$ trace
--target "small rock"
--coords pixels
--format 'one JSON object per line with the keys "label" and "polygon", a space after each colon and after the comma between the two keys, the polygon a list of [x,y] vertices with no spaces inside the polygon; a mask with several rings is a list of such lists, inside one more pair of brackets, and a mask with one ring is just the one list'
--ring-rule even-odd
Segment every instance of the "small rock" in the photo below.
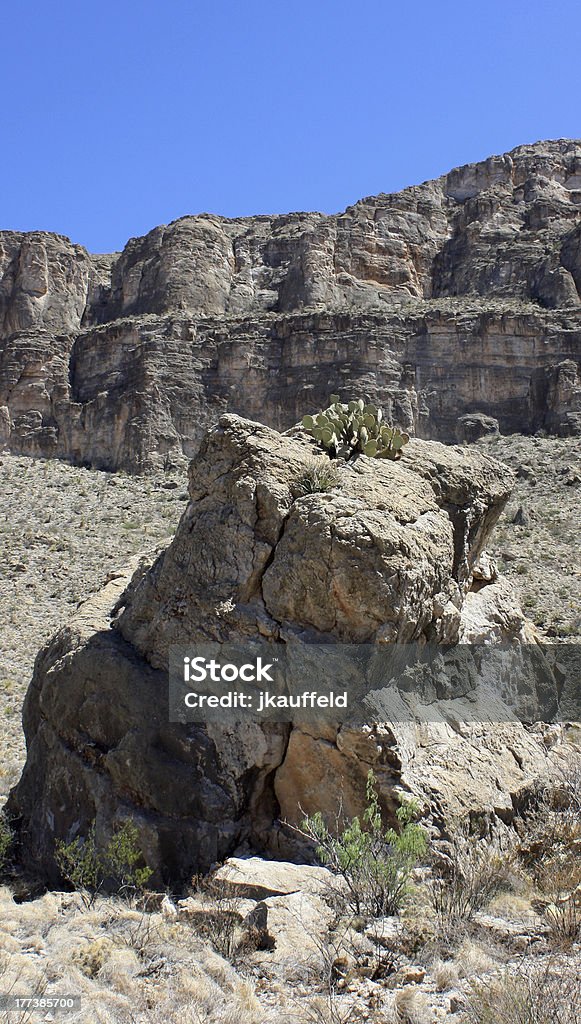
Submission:
{"label": "small rock", "polygon": [[462,994],[458,992],[450,993],[449,1002],[449,1013],[456,1013],[466,1007],[466,1003],[465,999]]}
{"label": "small rock", "polygon": [[214,878],[236,896],[259,900],[272,896],[281,896],[299,892],[315,894],[324,893],[335,878],[328,869],[318,866],[301,865],[280,861],[267,861],[257,857],[241,858],[231,857],[216,871]]}
{"label": "small rock", "polygon": [[484,437],[494,437],[499,435],[499,423],[496,418],[480,413],[471,413],[459,417],[456,423],[456,439],[460,442],[473,442]]}
{"label": "small rock", "polygon": [[319,896],[309,896],[302,892],[295,892],[287,895],[271,896],[264,900],[268,925],[268,929],[244,928],[246,935],[250,931],[254,939],[255,948],[268,949],[272,951],[271,963],[284,963],[291,957],[295,960],[308,960],[319,951],[322,936],[326,934],[333,916],[332,912]]}
{"label": "small rock", "polygon": [[517,509],[512,521],[514,525],[525,526],[529,526],[531,521],[529,515],[522,505]]}
{"label": "small rock", "polygon": [[424,981],[426,972],[422,967],[415,965],[410,965],[410,966],[402,968],[398,971],[396,976],[398,984],[404,985],[419,985]]}
{"label": "small rock", "polygon": [[399,919],[393,916],[389,917],[375,919],[365,932],[366,936],[379,945],[388,949],[392,949],[397,944],[401,942],[404,929]]}
{"label": "small rock", "polygon": [[522,464],[516,469],[516,474],[517,478],[527,480],[531,486],[535,486],[537,482],[536,476],[532,467],[526,464]]}
{"label": "small rock", "polygon": [[498,576],[498,571],[496,562],[488,552],[483,552],[473,568],[473,579],[485,582],[493,582]]}
{"label": "small rock", "polygon": [[504,561],[509,562],[515,561],[519,558],[518,554],[510,550],[504,550],[501,552],[501,556]]}

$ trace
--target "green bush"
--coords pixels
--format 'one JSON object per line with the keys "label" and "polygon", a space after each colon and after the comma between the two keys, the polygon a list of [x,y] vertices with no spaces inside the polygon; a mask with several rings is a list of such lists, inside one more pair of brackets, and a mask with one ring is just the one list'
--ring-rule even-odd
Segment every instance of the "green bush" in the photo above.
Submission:
{"label": "green bush", "polygon": [[367,803],[362,822],[356,815],[338,835],[331,834],[320,812],[304,819],[300,832],[316,844],[317,855],[321,862],[344,879],[347,903],[354,914],[381,917],[399,913],[411,891],[411,873],[427,850],[425,832],[415,821],[419,808],[415,801],[401,798],[396,814],[399,828],[385,827],[382,820],[374,773],[370,771],[367,778],[366,796]]}
{"label": "green bush", "polygon": [[395,460],[401,457],[402,449],[409,441],[409,435],[398,428],[389,426],[384,422],[382,410],[359,399],[342,405],[337,395],[332,395],[329,406],[315,416],[307,415],[303,417],[302,424],[309,434],[315,438],[331,458],[341,457],[347,460],[359,453],[371,457]]}
{"label": "green bush", "polygon": [[152,873],[151,868],[137,866],[142,857],[138,844],[139,833],[133,822],[125,822],[113,835],[103,852],[99,850],[96,843],[94,822],[86,837],[78,837],[68,844],[57,840],[55,860],[64,878],[77,890],[85,894],[87,904],[92,903],[96,895],[106,887],[121,893],[133,892],[144,888]]}
{"label": "green bush", "polygon": [[143,889],[153,872],[148,866],[138,867],[139,862],[143,859],[138,845],[139,833],[133,822],[126,822],[112,837],[106,849],[105,860],[106,868],[118,889],[130,888],[137,889]]}
{"label": "green bush", "polygon": [[9,848],[12,842],[13,834],[9,824],[4,814],[0,812],[0,872],[4,867],[7,860]]}

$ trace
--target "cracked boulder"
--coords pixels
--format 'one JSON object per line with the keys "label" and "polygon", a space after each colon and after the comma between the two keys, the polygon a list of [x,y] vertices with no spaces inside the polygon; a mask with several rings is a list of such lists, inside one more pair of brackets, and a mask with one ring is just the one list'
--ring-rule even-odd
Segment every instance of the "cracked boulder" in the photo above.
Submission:
{"label": "cracked boulder", "polygon": [[243,843],[281,856],[290,852],[279,820],[298,818],[299,808],[361,812],[369,767],[377,773],[385,812],[393,813],[398,791],[418,794],[436,830],[445,833],[454,817],[474,813],[509,820],[519,795],[543,767],[544,747],[519,724],[464,726],[450,710],[449,720],[435,725],[408,723],[299,729],[288,724],[248,722],[238,726],[169,723],[168,708],[168,651],[172,644],[261,638],[275,644],[313,642],[454,644],[459,637],[474,567],[511,490],[512,472],[481,452],[413,439],[398,463],[362,457],[337,467],[336,484],[328,491],[304,493],[314,460],[326,460],[306,434],[296,429],[285,434],[229,414],[208,432],[190,468],[189,501],[172,543],[154,558],[146,558],[79,608],[75,617],[39,652],[24,708],[27,759],[22,778],[11,794],[7,810],[19,823],[25,862],[56,883],[55,842],[85,835],[94,819],[98,844],[105,844],[115,826],[130,816],[138,827],[142,851],[158,885],[173,882],[222,860]]}

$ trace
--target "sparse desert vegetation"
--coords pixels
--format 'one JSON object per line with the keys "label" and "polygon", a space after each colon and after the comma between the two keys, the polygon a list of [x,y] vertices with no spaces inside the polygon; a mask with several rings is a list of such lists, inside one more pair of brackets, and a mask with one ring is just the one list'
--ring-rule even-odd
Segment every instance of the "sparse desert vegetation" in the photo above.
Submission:
{"label": "sparse desert vegetation", "polygon": [[517,474],[513,492],[493,534],[489,550],[498,562],[499,570],[515,584],[527,616],[534,621],[541,635],[549,641],[577,643],[581,640],[581,563],[579,539],[581,535],[581,441],[577,438],[533,437],[513,435],[480,441],[477,446],[509,465]]}
{"label": "sparse desert vegetation", "polygon": [[[174,1024],[348,1024],[433,1024],[448,1019],[459,1024],[577,1024],[581,1018],[581,796],[577,731],[568,730],[570,754],[552,778],[541,779],[511,838],[499,847],[477,830],[448,843],[416,845],[403,873],[406,898],[389,902],[336,900],[343,847],[329,864],[328,884],[312,888],[312,868],[305,868],[302,890],[280,878],[269,895],[250,895],[238,879],[195,879],[184,893],[91,895],[71,869],[70,878],[82,891],[46,893],[21,903],[9,874],[0,890],[0,992],[82,994],[82,1009],[61,1019],[82,1024],[143,1024],[161,1020]],[[2,454],[2,636],[0,799],[17,779],[24,756],[19,714],[36,652],[77,603],[102,586],[136,551],[154,547],[173,533],[186,499],[185,473],[135,478]],[[580,639],[578,538],[580,522],[578,467],[581,444],[578,439],[512,437],[478,443],[519,471],[515,491],[488,548],[519,589],[526,608],[542,635],[554,643]],[[385,831],[372,800],[368,818],[359,823],[397,851],[397,838]],[[25,1024],[41,1017],[0,1011],[0,1024]],[[0,856],[10,865],[10,831],[0,820]],[[334,479],[314,479],[304,485],[305,494],[332,487]]]}
{"label": "sparse desert vegetation", "polygon": [[[531,862],[531,852],[545,804],[537,805],[513,850],[503,855],[488,851],[486,839],[458,843],[454,852],[440,846],[439,855],[448,859],[450,871],[435,870],[428,848],[414,870],[413,881],[397,913],[386,916],[370,902],[363,913],[354,913],[349,898],[338,898],[342,871],[257,860],[232,859],[211,878],[196,879],[182,896],[135,892],[86,899],[86,892],[52,892],[17,905],[8,885],[0,889],[0,991],[82,995],[82,1008],[66,1017],[82,1024],[139,1024],[159,1019],[214,1024],[304,1024],[311,1021],[320,1024],[433,1024],[450,1019],[458,1024],[577,1024],[581,1017],[581,946],[578,934],[565,941],[554,927],[539,876],[554,867],[555,852],[548,848]],[[577,830],[558,851],[562,874],[574,879],[579,856]],[[562,787],[545,794],[565,823],[572,807],[564,805]],[[37,1019],[3,1014],[1,1024]],[[449,899],[432,897],[448,886]],[[476,876],[487,883],[478,889]]]}
{"label": "sparse desert vegetation", "polygon": [[107,473],[70,466],[57,460],[39,460],[0,454],[0,544],[3,552],[0,564],[0,709],[3,725],[0,743],[0,803],[16,780],[25,754],[19,716],[36,654],[48,637],[65,623],[72,610],[101,586],[137,552],[152,548],[172,535],[187,498],[186,473],[172,473],[143,477]]}

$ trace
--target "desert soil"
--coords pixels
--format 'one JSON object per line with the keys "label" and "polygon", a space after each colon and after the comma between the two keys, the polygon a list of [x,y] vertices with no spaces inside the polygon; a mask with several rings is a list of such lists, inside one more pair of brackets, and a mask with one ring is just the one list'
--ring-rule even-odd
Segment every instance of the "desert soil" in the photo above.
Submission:
{"label": "desert soil", "polygon": [[0,740],[0,806],[18,777],[25,755],[24,740],[20,723],[22,704],[38,650],[57,629],[65,624],[77,605],[102,587],[110,574],[124,565],[133,554],[171,539],[187,498],[186,473],[139,477],[108,473],[70,466],[58,461],[0,455],[0,618],[0,711],[4,724]]}

